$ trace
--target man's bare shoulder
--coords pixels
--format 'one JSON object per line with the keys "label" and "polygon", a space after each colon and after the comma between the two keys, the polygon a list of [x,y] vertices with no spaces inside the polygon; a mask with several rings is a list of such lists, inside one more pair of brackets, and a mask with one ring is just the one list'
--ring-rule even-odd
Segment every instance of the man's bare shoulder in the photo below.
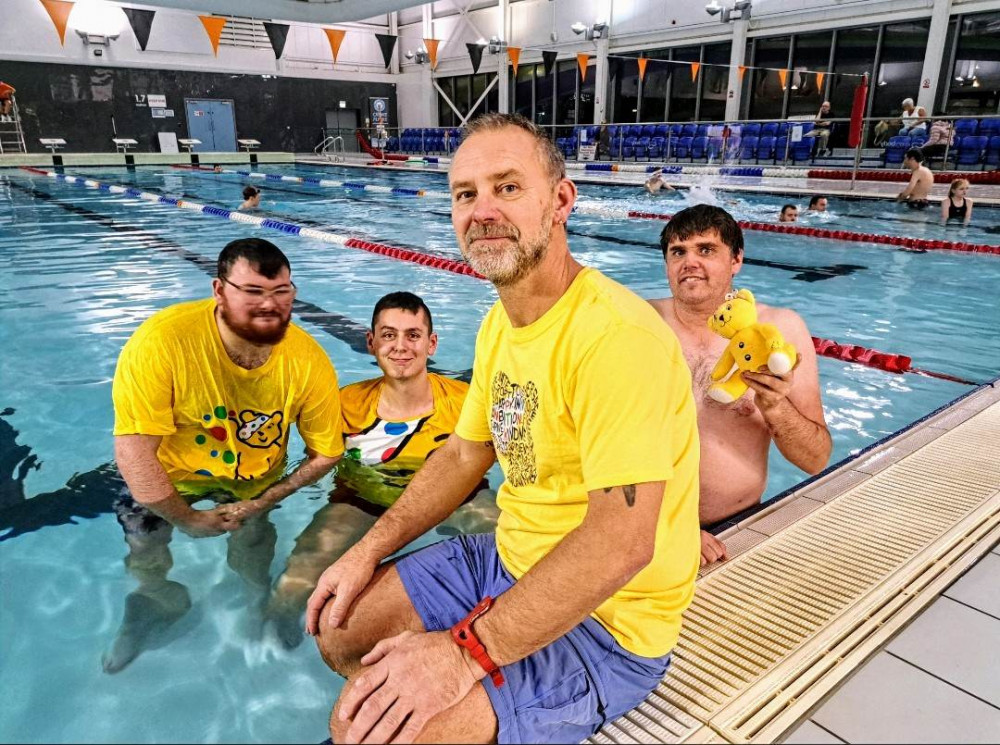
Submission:
{"label": "man's bare shoulder", "polygon": [[758,304],[758,317],[761,322],[776,325],[785,336],[800,337],[808,335],[808,328],[805,322],[797,312],[788,308],[770,306]]}

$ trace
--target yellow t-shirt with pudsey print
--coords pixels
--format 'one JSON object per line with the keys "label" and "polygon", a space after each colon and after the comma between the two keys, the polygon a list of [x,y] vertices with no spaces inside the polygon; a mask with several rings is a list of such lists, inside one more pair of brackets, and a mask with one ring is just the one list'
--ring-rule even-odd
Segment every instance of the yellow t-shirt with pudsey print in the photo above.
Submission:
{"label": "yellow t-shirt with pudsey print", "polygon": [[493,441],[505,478],[496,498],[500,514],[496,537],[499,556],[510,574],[519,579],[583,521],[590,490],[655,481],[666,482],[657,528],[653,560],[592,614],[628,652],[647,657],[663,656],[677,643],[682,613],[692,600],[700,553],[698,510],[699,444],[689,370],[676,337],[648,303],[594,269],[583,269],[564,295],[542,317],[526,327],[514,328],[499,301],[485,317],[477,337],[473,378],[455,434],[470,441]]}
{"label": "yellow t-shirt with pudsey print", "polygon": [[223,491],[242,499],[254,497],[283,474],[290,428],[294,423],[309,449],[332,458],[344,452],[339,394],[334,366],[318,343],[303,330],[290,323],[284,338],[272,348],[268,361],[258,369],[246,370],[233,363],[224,349],[214,315],[216,301],[209,299],[174,305],[158,312],[143,323],[125,345],[119,357],[113,384],[116,436],[135,434],[163,436],[157,455],[173,484],[183,493],[197,495]]}

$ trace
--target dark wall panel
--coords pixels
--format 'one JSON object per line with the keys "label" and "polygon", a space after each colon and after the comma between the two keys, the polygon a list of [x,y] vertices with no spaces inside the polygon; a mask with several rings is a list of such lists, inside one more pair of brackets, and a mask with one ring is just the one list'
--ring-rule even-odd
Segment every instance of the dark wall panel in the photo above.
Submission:
{"label": "dark wall panel", "polygon": [[[64,137],[70,152],[114,152],[112,117],[119,136],[138,140],[138,152],[159,152],[157,132],[174,131],[179,139],[188,137],[184,98],[232,99],[235,103],[237,137],[259,139],[262,150],[309,151],[321,140],[327,110],[337,109],[342,99],[348,109],[358,109],[361,122],[367,115],[369,96],[390,97],[390,127],[395,127],[396,92],[393,84],[184,71],[98,67],[17,62],[1,62],[0,78],[15,86],[28,148],[32,152],[46,152],[38,143],[38,137]],[[163,94],[175,115],[171,118],[153,118],[149,106],[136,106],[136,95]]]}

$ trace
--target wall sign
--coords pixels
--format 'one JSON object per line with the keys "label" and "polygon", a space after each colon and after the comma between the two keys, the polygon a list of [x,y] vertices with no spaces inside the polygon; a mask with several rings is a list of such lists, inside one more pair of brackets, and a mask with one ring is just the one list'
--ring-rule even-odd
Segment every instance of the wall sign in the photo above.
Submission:
{"label": "wall sign", "polygon": [[148,104],[150,107],[161,108],[166,108],[167,105],[166,100],[166,96],[162,94],[148,94],[147,99]]}

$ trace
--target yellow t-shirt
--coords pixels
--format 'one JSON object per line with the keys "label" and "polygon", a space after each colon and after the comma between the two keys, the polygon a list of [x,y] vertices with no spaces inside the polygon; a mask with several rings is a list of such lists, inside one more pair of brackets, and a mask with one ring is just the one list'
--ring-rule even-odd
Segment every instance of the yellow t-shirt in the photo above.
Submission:
{"label": "yellow t-shirt", "polygon": [[430,373],[429,377],[434,403],[432,410],[412,420],[399,422],[382,420],[376,412],[384,384],[382,377],[351,384],[340,390],[346,453],[338,471],[338,478],[354,488],[359,496],[373,503],[387,507],[396,501],[415,473],[435,450],[443,444],[455,429],[468,388],[465,382]]}
{"label": "yellow t-shirt", "polygon": [[243,499],[254,497],[283,474],[290,426],[294,423],[307,446],[323,456],[336,457],[343,452],[339,393],[335,368],[320,345],[304,331],[291,323],[283,340],[274,346],[265,365],[249,371],[233,363],[224,349],[214,315],[215,301],[211,299],[178,304],[157,312],[140,326],[125,345],[119,357],[114,379],[115,435],[143,434],[164,436],[157,454],[171,481],[183,493],[198,495],[221,490]]}
{"label": "yellow t-shirt", "polygon": [[619,485],[666,481],[652,561],[592,614],[627,651],[654,658],[668,653],[678,639],[682,613],[691,601],[699,563],[698,483],[699,445],[690,374],[676,337],[648,303],[593,269],[584,269],[554,306],[530,326],[513,328],[500,301],[486,315],[477,338],[473,379],[455,434],[470,441],[493,441],[505,478],[496,498],[501,511],[497,531],[497,547],[502,563],[518,579],[582,522],[587,509],[589,491]]}

